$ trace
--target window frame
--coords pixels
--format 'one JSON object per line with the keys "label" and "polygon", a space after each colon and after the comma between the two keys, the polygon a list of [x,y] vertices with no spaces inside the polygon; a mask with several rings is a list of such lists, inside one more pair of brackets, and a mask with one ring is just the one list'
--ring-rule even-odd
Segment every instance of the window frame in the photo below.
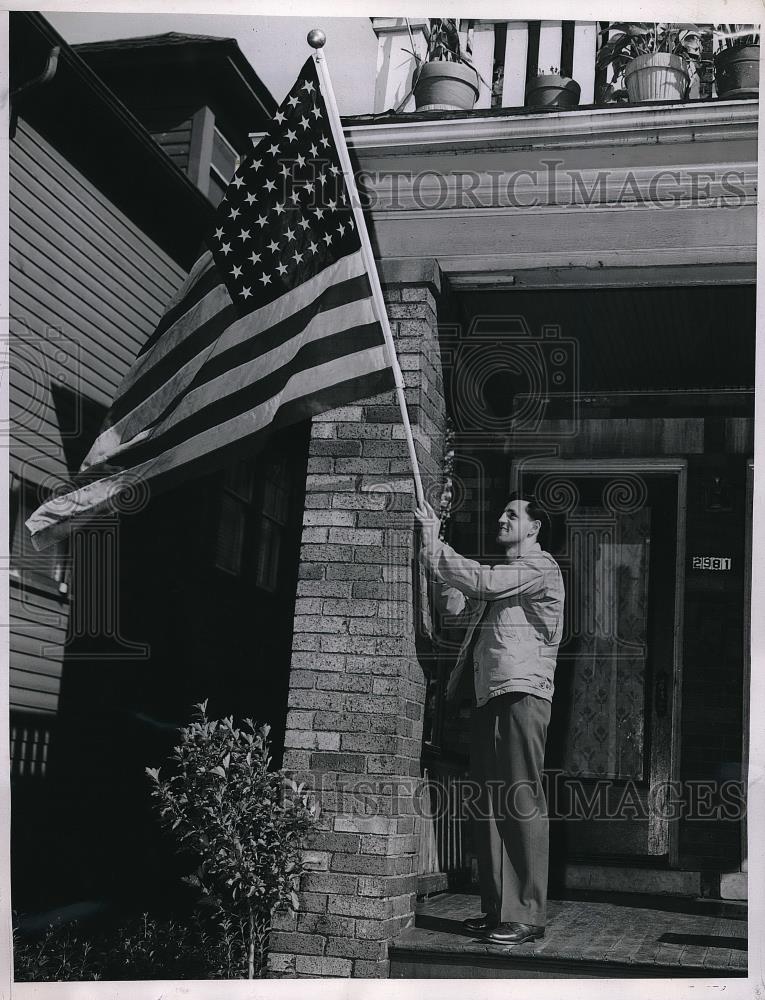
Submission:
{"label": "window frame", "polygon": [[[45,554],[34,551],[30,536],[24,531],[24,524],[29,515],[45,500],[39,497],[40,488],[38,484],[27,481],[12,472],[10,476],[9,531],[9,579],[13,585],[23,590],[28,590],[54,597],[63,603],[68,603],[71,578],[71,562],[70,547],[68,539],[55,542]],[[46,566],[51,562],[55,562],[53,573],[39,570],[39,566]],[[15,542],[25,539],[26,544],[19,546]]]}

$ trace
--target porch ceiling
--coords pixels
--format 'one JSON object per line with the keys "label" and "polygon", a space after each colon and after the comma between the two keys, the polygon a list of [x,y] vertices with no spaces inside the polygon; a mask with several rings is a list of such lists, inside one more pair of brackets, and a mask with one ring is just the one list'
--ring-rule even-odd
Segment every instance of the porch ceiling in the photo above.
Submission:
{"label": "porch ceiling", "polygon": [[588,108],[550,114],[434,113],[345,120],[346,133],[368,206],[376,257],[406,263],[426,257],[434,259],[455,288],[506,287],[614,287],[620,282],[654,286],[731,283],[754,282],[756,259],[757,101],[719,102],[668,105]]}
{"label": "porch ceiling", "polygon": [[[533,338],[541,336],[542,327],[559,326],[562,338],[576,341],[579,359],[579,392],[598,393],[748,389],[754,387],[755,286],[697,287],[629,288],[499,292],[482,291],[461,293],[458,297],[463,327],[460,337],[517,335],[523,319]],[[495,391],[503,393],[502,387],[496,384]]]}

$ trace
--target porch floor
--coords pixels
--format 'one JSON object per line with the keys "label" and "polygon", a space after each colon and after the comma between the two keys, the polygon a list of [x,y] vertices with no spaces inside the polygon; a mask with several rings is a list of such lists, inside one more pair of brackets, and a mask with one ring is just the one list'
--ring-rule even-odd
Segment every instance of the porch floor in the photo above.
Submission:
{"label": "porch floor", "polygon": [[717,907],[704,912],[705,900],[682,902],[649,897],[637,905],[633,896],[628,905],[586,899],[549,899],[545,938],[515,947],[492,945],[461,928],[462,919],[481,913],[480,897],[471,893],[449,891],[419,903],[415,925],[404,930],[390,947],[390,978],[502,978],[745,977],[747,973],[747,932],[746,907],[726,908],[727,916],[720,916]]}

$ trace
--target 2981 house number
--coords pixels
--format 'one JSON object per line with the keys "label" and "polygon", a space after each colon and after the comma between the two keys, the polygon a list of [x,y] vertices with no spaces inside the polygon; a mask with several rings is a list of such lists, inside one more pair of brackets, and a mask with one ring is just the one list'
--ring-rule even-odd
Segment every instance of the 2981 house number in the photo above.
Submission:
{"label": "2981 house number", "polygon": [[691,563],[693,571],[694,570],[730,571],[732,562],[731,557],[711,556],[692,556]]}

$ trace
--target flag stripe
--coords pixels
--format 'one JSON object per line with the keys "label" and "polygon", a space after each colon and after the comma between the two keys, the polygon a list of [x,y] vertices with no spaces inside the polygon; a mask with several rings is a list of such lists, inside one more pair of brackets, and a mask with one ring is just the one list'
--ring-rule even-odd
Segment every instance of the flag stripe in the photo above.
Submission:
{"label": "flag stripe", "polygon": [[156,328],[138,352],[139,358],[149,353],[164,332],[171,326],[192,306],[220,282],[211,252],[207,249],[196,261],[184,282],[168,304]]}
{"label": "flag stripe", "polygon": [[[385,347],[379,346],[370,351],[364,351],[297,373],[279,396],[254,412],[245,411],[231,416],[223,422],[201,429],[193,436],[187,438],[176,448],[168,448],[153,456],[147,456],[141,462],[116,470],[111,470],[109,474],[43,506],[29,520],[30,526],[48,520],[44,512],[46,508],[52,512],[67,509],[90,509],[92,503],[100,503],[117,493],[120,485],[125,486],[140,480],[153,481],[155,475],[184,464],[233,442],[249,440],[250,436],[268,427],[282,405],[299,402],[307,413],[313,397],[324,399],[340,399],[354,382],[363,387],[365,377],[372,375],[383,376],[374,384],[382,386],[381,391],[393,384]],[[338,396],[326,395],[336,389]]]}
{"label": "flag stripe", "polygon": [[[362,253],[358,251],[339,260],[288,293],[252,312],[243,321],[249,320],[253,328],[264,330],[287,318],[310,303],[332,284],[366,273]],[[167,330],[155,353],[156,357],[145,356],[129,372],[118,391],[115,403],[155,364],[179,347],[186,337],[196,343],[193,326],[197,323],[205,322],[215,314],[216,310],[229,305],[231,300],[223,284],[219,285],[177,321],[175,325]]]}
{"label": "flag stripe", "polygon": [[192,464],[195,474],[202,475],[219,467],[232,457],[243,454],[254,455],[268,440],[272,429],[280,427],[356,400],[372,398],[393,388],[393,375],[384,359],[380,367],[363,373],[357,373],[345,381],[335,381],[331,385],[301,386],[295,398],[285,399],[270,423],[258,427],[249,434],[240,426],[233,425],[223,429],[223,436],[196,442],[197,451],[175,450],[162,456],[162,465],[156,460],[147,461],[144,465],[117,472],[80,488],[57,501],[51,501],[36,510],[26,523],[38,548],[43,548],[68,535],[70,519],[78,514],[93,516],[109,509],[121,490],[132,487],[137,481],[148,482],[154,492],[169,488],[189,477],[187,467]]}
{"label": "flag stripe", "polygon": [[376,318],[371,298],[368,277],[364,274],[326,289],[319,298],[294,315],[264,331],[253,333],[250,324],[239,320],[221,339],[219,348],[200,372],[195,384],[203,385],[228,371],[261,358],[262,365],[270,365],[269,356],[298,337],[308,338],[328,333],[328,329],[343,330],[349,322],[348,317],[354,317],[357,325],[362,322],[374,323]]}
{"label": "flag stripe", "polygon": [[143,462],[171,448],[182,445],[185,440],[237,415],[254,410],[262,404],[268,405],[294,376],[321,365],[322,360],[342,361],[345,356],[357,357],[354,352],[364,352],[384,343],[382,332],[378,323],[374,322],[364,326],[356,327],[326,336],[319,341],[305,344],[289,362],[253,384],[251,382],[222,398],[214,395],[207,404],[165,430],[153,435],[148,439],[143,438],[103,463],[96,463],[89,469],[91,473],[112,471],[115,464],[123,468]]}
{"label": "flag stripe", "polygon": [[[247,323],[238,324],[237,334],[242,342],[221,348],[224,339],[216,346],[222,351],[214,358],[204,359],[199,355],[177,372],[154,393],[123,418],[103,432],[90,451],[85,464],[86,469],[129,448],[134,437],[142,439],[164,432],[184,418],[232,392],[261,380],[296,354],[302,346],[333,333],[367,324],[374,325],[376,319],[370,300],[366,298],[348,303],[314,317],[307,322],[294,323],[293,317],[264,334],[259,334]],[[368,285],[365,275],[351,281]]]}
{"label": "flag stripe", "polygon": [[210,358],[217,342],[225,331],[237,319],[234,307],[230,305],[215,314],[193,331],[193,344],[191,335],[179,345],[177,352],[173,352],[172,360],[163,361],[154,368],[150,369],[139,381],[128,389],[112,406],[105,422],[106,427],[116,427],[132,414],[140,410],[142,405],[167,388],[167,393],[175,395],[184,389],[184,384],[176,379],[180,372],[187,372],[186,386],[190,383],[194,376]]}
{"label": "flag stripe", "polygon": [[[365,378],[373,374],[377,376],[373,384],[380,386],[378,393],[394,385],[385,346],[381,345],[372,349],[336,359],[295,374],[279,395],[269,400],[255,412],[245,411],[230,417],[222,423],[204,429],[184,441],[177,447],[164,452],[154,460],[158,471],[191,461],[197,456],[225,446],[235,440],[249,440],[250,436],[270,426],[278,411],[287,404],[300,401],[304,408],[311,407],[311,400],[323,394],[326,409],[335,404],[327,401],[341,398],[344,388],[347,392],[356,384],[356,398],[367,395]],[[326,394],[336,387],[336,396]]]}
{"label": "flag stripe", "polygon": [[[245,348],[235,345],[214,355],[201,353],[226,332],[220,347],[246,330],[251,360],[299,332],[316,315],[370,294],[368,277],[363,274],[331,286],[319,294],[317,298],[292,316],[266,330],[257,332],[249,321],[235,322],[232,306],[224,310],[180,343],[174,350],[151,369],[117,400],[110,411],[108,423],[115,425],[166,385],[170,393],[174,388],[173,379],[180,369],[187,369],[190,361],[196,361],[190,370],[211,378],[225,370],[243,362],[236,357]],[[227,362],[230,353],[231,361]]]}
{"label": "flag stripe", "polygon": [[[265,353],[261,353],[258,336],[226,351],[226,355],[235,353],[239,355],[239,364],[224,364],[222,370],[207,378],[208,369],[215,368],[213,360],[200,371],[192,386],[186,391],[168,426],[222,397],[226,393],[232,393],[251,385],[260,384],[281,366],[287,364],[302,352],[307,353],[308,346],[320,341],[330,346],[332,337],[355,329],[378,326],[370,299],[366,299],[341,306],[329,313],[315,317],[298,331],[290,331],[289,337]],[[352,341],[347,345],[353,351],[358,349]],[[382,342],[382,332],[374,343]]]}
{"label": "flag stripe", "polygon": [[[158,343],[154,352],[138,359],[135,365],[127,374],[118,391],[114,405],[118,404],[124,394],[158,363],[165,357],[182,345],[187,338],[196,336],[197,329],[215,318],[223,311],[232,307],[230,296],[224,285],[219,281],[217,285],[196,303],[169,328]],[[236,319],[236,311],[226,314]]]}

